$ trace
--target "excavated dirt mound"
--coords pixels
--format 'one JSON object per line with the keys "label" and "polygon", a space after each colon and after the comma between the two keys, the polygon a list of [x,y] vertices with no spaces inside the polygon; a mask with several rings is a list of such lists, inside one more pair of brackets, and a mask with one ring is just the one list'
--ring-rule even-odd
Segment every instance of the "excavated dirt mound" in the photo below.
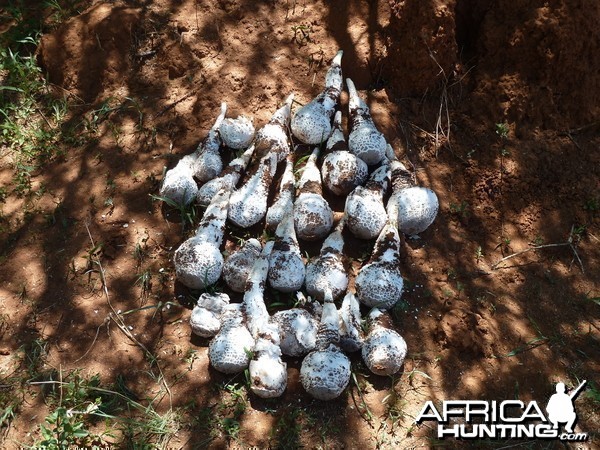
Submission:
{"label": "excavated dirt mound", "polygon": [[470,0],[430,1],[392,1],[392,16],[388,30],[390,43],[386,64],[390,86],[396,96],[423,95],[428,91],[438,91],[454,83],[463,83],[467,90],[473,92],[466,101],[470,115],[478,115],[488,121],[515,123],[519,128],[539,127],[566,130],[588,125],[598,120],[600,112],[600,30],[597,25],[600,9],[598,2],[591,0],[568,0],[545,2],[515,1],[476,1]]}
{"label": "excavated dirt mound", "polygon": [[[600,6],[595,1],[502,2],[457,0],[347,1],[166,0],[118,2],[93,0],[82,11],[42,37],[38,57],[56,92],[75,104],[68,126],[81,124],[90,139],[68,145],[64,156],[31,175],[35,194],[24,199],[9,188],[14,169],[9,157],[0,159],[0,180],[7,186],[0,217],[0,371],[12,371],[24,349],[43,347],[53,378],[76,369],[89,376],[98,373],[104,386],[119,382],[134,399],[158,399],[151,405],[162,414],[173,405],[182,425],[168,448],[377,448],[514,446],[516,441],[482,442],[439,441],[433,425],[413,422],[426,401],[466,399],[546,401],[559,380],[575,387],[584,378],[596,385],[577,399],[578,431],[598,432],[600,421],[597,393],[600,370],[600,325],[598,306],[600,279],[600,166],[598,20]],[[391,378],[369,375],[358,355],[352,358],[356,380],[338,400],[318,403],[305,394],[299,381],[300,360],[288,359],[289,386],[281,399],[266,401],[228,389],[245,383],[243,374],[233,378],[216,372],[208,364],[208,340],[192,336],[188,322],[196,293],[175,282],[172,253],[194,229],[182,229],[181,215],[154,200],[165,170],[194,149],[213,123],[222,101],[228,102],[228,116],[249,115],[260,128],[291,91],[302,105],[319,93],[329,61],[342,48],[344,76],[352,78],[370,107],[375,122],[419,183],[435,190],[440,201],[440,215],[420,239],[403,240],[400,263],[405,282],[404,296],[393,312],[394,323],[410,349],[402,372]],[[39,424],[51,410],[37,386],[25,390],[23,407],[1,437],[0,447],[16,448],[39,440]],[[346,229],[352,288],[357,271],[369,259],[374,243],[351,238]],[[227,254],[249,237],[266,238],[261,224],[249,230],[230,228],[223,246]],[[266,300],[292,304],[296,299],[268,291]],[[327,197],[339,220],[345,199]],[[301,245],[307,257],[317,254],[322,242]],[[347,131],[347,96],[344,92],[341,102]],[[124,311],[122,330],[110,318]],[[156,356],[153,362],[128,334]],[[226,163],[234,156],[225,150]],[[597,445],[597,434],[588,444]]]}

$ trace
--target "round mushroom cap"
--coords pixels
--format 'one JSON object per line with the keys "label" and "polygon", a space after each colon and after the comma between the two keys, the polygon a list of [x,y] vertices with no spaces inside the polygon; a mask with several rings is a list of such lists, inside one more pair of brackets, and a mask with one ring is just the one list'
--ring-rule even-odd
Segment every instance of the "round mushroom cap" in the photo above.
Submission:
{"label": "round mushroom cap", "polygon": [[415,235],[424,231],[432,224],[436,217],[438,212],[439,206],[438,198],[434,191],[428,188],[418,186],[415,186],[402,190],[389,199],[392,201],[396,197],[398,204],[398,227],[401,232],[410,235]]}
{"label": "round mushroom cap", "polygon": [[167,198],[180,205],[186,205],[192,202],[197,195],[198,187],[193,177],[192,165],[194,161],[188,154],[172,169],[167,171],[159,192],[161,197]]}
{"label": "round mushroom cap", "polygon": [[312,193],[306,193],[299,196],[294,205],[294,223],[297,235],[301,239],[307,241],[313,241],[321,239],[328,235],[333,225],[333,213],[327,201],[320,195]]}
{"label": "round mushroom cap", "polygon": [[310,395],[319,400],[330,400],[339,396],[344,390],[349,382],[351,373],[350,368],[350,361],[348,357],[331,344],[326,350],[314,351],[305,357],[302,363],[300,374],[301,382],[304,388]]}
{"label": "round mushroom cap", "polygon": [[382,262],[376,262],[365,265],[360,271],[355,280],[356,294],[359,300],[364,304],[370,307],[376,307],[380,309],[385,310],[392,308],[398,301],[401,297],[403,289],[403,278],[398,267],[392,263]]}
{"label": "round mushroom cap", "polygon": [[176,276],[179,281],[186,286],[193,289],[201,289],[211,285],[217,282],[221,274],[223,265],[223,258],[218,247],[211,243],[200,241],[197,239],[192,238],[185,241],[175,252],[174,261]]}
{"label": "round mushroom cap", "polygon": [[334,301],[346,292],[348,284],[348,276],[343,264],[339,255],[330,254],[326,254],[311,260],[306,267],[306,290],[309,295],[321,301],[325,299],[325,292],[331,291]]}
{"label": "round mushroom cap", "polygon": [[319,144],[328,139],[331,133],[331,118],[323,104],[315,101],[311,101],[297,111],[291,121],[291,127],[293,135],[298,139],[305,144],[314,145]]}
{"label": "round mushroom cap", "polygon": [[254,263],[258,257],[262,249],[260,242],[256,239],[252,238],[247,240],[241,248],[230,255],[225,262],[223,268],[223,278],[229,288],[235,292],[242,293],[245,291],[246,281]]}
{"label": "round mushroom cap", "polygon": [[249,372],[252,392],[259,397],[264,398],[274,398],[282,395],[287,385],[287,368],[286,364],[282,362],[280,357],[275,357],[269,354],[262,354],[256,359],[249,362]]}
{"label": "round mushroom cap", "polygon": [[269,260],[269,267],[268,276],[269,284],[275,289],[281,292],[293,292],[299,290],[303,285],[305,278],[305,267],[304,262],[300,256],[295,252],[280,250],[272,250]]}
{"label": "round mushroom cap", "polygon": [[370,191],[359,186],[348,196],[345,207],[345,210],[347,218],[346,225],[355,236],[359,238],[368,240],[377,238],[387,221],[388,217],[380,197]]}
{"label": "round mushroom cap", "polygon": [[403,364],[407,353],[407,344],[400,334],[393,330],[384,328],[380,328],[370,333],[364,342],[362,348],[362,356],[365,363],[372,372],[378,375],[392,375],[398,372]]}
{"label": "round mushroom cap", "polygon": [[348,144],[350,151],[369,165],[375,165],[382,161],[385,156],[387,147],[387,143],[384,136],[378,130],[371,126],[362,126],[352,131],[349,136]]}
{"label": "round mushroom cap", "polygon": [[200,306],[195,306],[190,317],[190,323],[192,331],[195,335],[207,338],[214,337],[219,331],[221,327],[221,321],[219,315]]}
{"label": "round mushroom cap", "polygon": [[254,347],[255,341],[248,330],[245,326],[237,326],[226,330],[222,330],[210,341],[208,354],[211,365],[217,370],[223,373],[230,374],[242,372],[248,367],[250,360],[250,350]]}
{"label": "round mushroom cap", "polygon": [[255,129],[251,120],[244,116],[240,116],[236,119],[230,118],[225,118],[221,124],[219,131],[223,143],[230,148],[238,150],[247,148],[251,144],[253,139],[254,139]]}
{"label": "round mushroom cap", "polygon": [[321,169],[322,173],[323,183],[327,189],[336,195],[341,196],[349,194],[354,188],[365,183],[368,177],[368,166],[364,161],[347,151],[335,151],[325,156]]}

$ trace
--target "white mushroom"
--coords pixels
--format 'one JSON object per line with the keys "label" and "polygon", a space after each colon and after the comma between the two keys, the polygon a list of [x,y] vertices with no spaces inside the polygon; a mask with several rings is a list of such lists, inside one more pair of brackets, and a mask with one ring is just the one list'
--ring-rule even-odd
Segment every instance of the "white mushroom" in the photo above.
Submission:
{"label": "white mushroom", "polygon": [[436,217],[438,212],[439,206],[438,198],[434,191],[425,187],[417,186],[413,183],[411,175],[403,164],[398,161],[391,146],[389,144],[387,150],[388,157],[391,161],[391,166],[392,194],[388,202],[387,208],[390,213],[390,204],[395,204],[398,212],[397,221],[399,231],[409,235],[417,235],[425,230],[432,224]]}
{"label": "white mushroom", "polygon": [[348,145],[350,151],[369,165],[374,165],[380,163],[385,156],[386,148],[386,140],[382,133],[378,131],[372,119],[369,108],[363,100],[359,97],[354,84],[351,79],[346,79],[349,95],[349,115],[352,126],[352,130],[349,135]]}
{"label": "white mushroom", "polygon": [[255,345],[255,340],[250,333],[245,323],[244,315],[241,308],[241,304],[228,304],[224,310],[221,318],[222,322],[221,329],[211,341],[209,345],[208,355],[211,365],[218,371],[229,374],[238,373],[244,371],[249,365],[251,352]]}
{"label": "white mushroom", "polygon": [[223,238],[230,194],[230,190],[222,189],[215,196],[206,210],[194,236],[183,242],[175,252],[174,261],[176,276],[179,281],[188,287],[194,289],[202,289],[215,283],[221,275],[223,264],[223,259],[220,249]]}
{"label": "white mushroom", "polygon": [[260,242],[256,239],[252,238],[245,241],[241,248],[229,255],[224,264],[222,274],[224,280],[229,288],[235,292],[241,293],[245,291],[248,276],[252,268],[262,249]]}
{"label": "white mushroom", "polygon": [[340,337],[339,332],[339,315],[330,293],[327,294],[323,308],[323,312],[317,335],[315,350],[308,354],[304,359],[301,366],[300,377],[303,388],[313,397],[320,400],[330,400],[339,396],[349,383],[351,373],[349,359],[338,346]]}
{"label": "white mushroom", "polygon": [[276,323],[269,323],[264,326],[259,333],[253,352],[253,357],[249,364],[250,389],[256,395],[262,398],[272,398],[281,396],[285,390],[287,383],[287,364],[281,360],[282,351],[279,344],[280,340],[278,327]]}
{"label": "white mushroom", "polygon": [[387,215],[383,201],[383,197],[389,186],[390,170],[386,160],[383,165],[373,172],[365,185],[356,187],[349,195],[346,200],[345,208],[346,222],[349,230],[357,237],[363,239],[373,239],[377,237],[383,228],[387,220]]}
{"label": "white mushroom", "polygon": [[292,212],[295,192],[295,182],[293,170],[293,160],[291,155],[288,155],[286,159],[286,166],[280,182],[280,188],[273,204],[268,208],[266,216],[266,228],[270,230],[275,230],[284,217]]}
{"label": "white mushroom", "polygon": [[199,205],[204,206],[208,205],[216,193],[223,188],[233,190],[236,186],[241,176],[241,174],[246,168],[253,154],[255,146],[251,145],[241,156],[232,160],[219,176],[209,181],[199,188],[196,196],[196,200]]}
{"label": "white mushroom", "polygon": [[285,389],[287,380],[286,364],[282,362],[281,355],[279,330],[277,324],[271,321],[264,300],[264,289],[269,267],[269,257],[273,248],[273,242],[268,242],[254,264],[248,277],[242,306],[247,322],[247,327],[252,337],[256,340],[256,344],[252,347],[253,357],[250,362],[249,371],[251,383],[251,390],[260,397],[275,397],[281,395]]}
{"label": "white mushroom", "polygon": [[344,240],[342,234],[344,226],[344,218],[342,218],[336,228],[324,241],[321,250],[320,255],[312,259],[306,266],[306,289],[308,294],[322,301],[327,291],[331,292],[334,300],[343,295],[347,288],[348,284],[348,275],[343,262],[343,256]]}
{"label": "white mushroom", "polygon": [[368,166],[364,161],[348,151],[348,147],[343,133],[341,121],[342,113],[338,110],[335,115],[332,133],[327,142],[326,147],[326,156],[324,157],[321,170],[322,172],[323,183],[328,190],[339,196],[346,195],[350,192],[357,186],[361,185],[368,179]]}
{"label": "white mushroom", "polygon": [[292,212],[290,211],[283,219],[277,227],[273,250],[271,253],[269,261],[269,272],[268,277],[270,285],[275,289],[282,292],[291,292],[299,290],[303,285],[305,277],[305,266],[301,254],[295,231]]}
{"label": "white mushroom", "polygon": [[179,161],[176,166],[166,172],[159,193],[160,197],[170,200],[179,205],[188,205],[193,201],[198,190],[197,184],[193,177],[193,165],[196,158],[195,154],[183,156]]}
{"label": "white mushroom", "polygon": [[316,336],[318,325],[318,321],[307,310],[300,308],[292,308],[287,310],[279,311],[272,316],[272,320],[277,323],[279,327],[281,340],[280,345],[282,353],[289,356],[296,357],[304,355],[315,348]]}
{"label": "white mushroom", "polygon": [[345,296],[339,311],[340,319],[340,347],[347,352],[354,352],[360,349],[363,345],[364,337],[361,322],[360,306],[359,302],[354,294],[349,291]]}
{"label": "white mushroom", "polygon": [[194,176],[201,185],[215,177],[223,170],[223,162],[220,154],[221,138],[218,131],[225,116],[226,110],[226,103],[221,103],[221,113],[215,122],[208,135],[200,144],[195,152],[199,155],[194,163]]}
{"label": "white mushroom", "polygon": [[252,226],[259,222],[266,214],[269,189],[277,167],[277,157],[276,153],[271,152],[261,159],[253,175],[237,190],[232,193],[230,202],[228,219],[234,224],[242,228],[247,228]]}
{"label": "white mushroom", "polygon": [[228,295],[224,293],[211,294],[207,293],[203,293],[200,297],[190,316],[190,323],[193,334],[206,338],[215,336],[221,328],[221,316],[225,308],[229,304],[230,300]]}
{"label": "white mushroom", "polygon": [[313,151],[307,161],[297,188],[297,196],[294,205],[294,221],[297,234],[299,238],[308,241],[318,240],[324,238],[330,231],[333,225],[333,213],[329,205],[322,195],[322,189],[320,172],[317,166],[316,162],[319,152],[318,146]]}
{"label": "white mushroom", "polygon": [[239,116],[237,119],[229,118],[224,119],[219,129],[223,143],[230,148],[237,150],[246,149],[252,142],[254,138],[255,130],[251,119],[244,116]]}
{"label": "white mushroom", "polygon": [[369,370],[378,375],[388,376],[397,373],[403,364],[407,353],[407,344],[400,334],[391,328],[391,320],[388,314],[380,312],[376,307],[370,313],[368,319],[370,325],[368,334],[362,346],[362,357]]}
{"label": "white mushroom", "polygon": [[295,94],[290,94],[286,100],[284,105],[275,112],[268,123],[257,131],[255,139],[255,143],[257,154],[261,157],[272,151],[277,155],[277,162],[282,162],[291,151],[288,133],[291,111],[291,105]]}
{"label": "white mushroom", "polygon": [[331,132],[331,119],[333,115],[341,93],[343,82],[341,66],[341,61],[343,52],[341,49],[333,59],[330,67],[326,75],[325,86],[324,90],[315,98],[310,102],[298,110],[292,119],[291,124],[292,134],[302,142],[306,144],[313,145],[319,144],[327,139]]}
{"label": "white mushroom", "polygon": [[401,297],[403,288],[403,279],[400,269],[400,237],[394,220],[390,220],[384,227],[376,241],[370,261],[360,269],[355,281],[356,292],[359,299],[362,303],[370,307],[376,307],[383,310],[392,308]]}
{"label": "white mushroom", "polygon": [[[168,199],[177,204],[184,205],[190,204],[194,199],[198,191],[198,187],[194,177],[200,178],[204,176],[202,170],[198,174],[199,164],[206,163],[208,167],[212,167],[216,169],[215,174],[220,171],[219,164],[223,165],[219,154],[220,140],[218,129],[224,117],[226,109],[226,103],[221,104],[221,112],[205,139],[201,142],[196,151],[189,155],[184,156],[175,167],[167,171],[160,189],[160,196]],[[198,158],[206,153],[201,160]]]}

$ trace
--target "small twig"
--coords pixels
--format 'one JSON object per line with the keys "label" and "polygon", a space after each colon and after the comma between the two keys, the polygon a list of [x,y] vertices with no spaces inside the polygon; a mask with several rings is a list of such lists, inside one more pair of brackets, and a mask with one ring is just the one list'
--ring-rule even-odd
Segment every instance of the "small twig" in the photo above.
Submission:
{"label": "small twig", "polygon": [[533,246],[521,251],[514,253],[502,258],[491,266],[491,270],[496,270],[499,264],[505,261],[533,250],[555,247],[562,247],[566,246],[570,247],[578,261],[582,271],[582,273],[585,273],[583,264],[579,256],[573,243],[573,234],[574,226],[572,226],[567,242],[560,243],[556,243],[540,245]]}
{"label": "small twig", "polygon": [[[136,339],[127,327],[122,318],[120,313],[116,311],[111,302],[106,280],[105,271],[99,259],[93,255],[89,255],[99,267],[99,271],[102,281],[104,294],[108,304],[112,312],[110,312],[107,318],[113,321],[128,338],[143,350],[143,352],[147,355],[153,356],[146,346]],[[172,408],[172,394],[157,358],[153,357],[161,377],[161,382],[169,396],[169,403]],[[91,234],[87,220],[84,222],[92,247],[95,247],[95,243]]]}

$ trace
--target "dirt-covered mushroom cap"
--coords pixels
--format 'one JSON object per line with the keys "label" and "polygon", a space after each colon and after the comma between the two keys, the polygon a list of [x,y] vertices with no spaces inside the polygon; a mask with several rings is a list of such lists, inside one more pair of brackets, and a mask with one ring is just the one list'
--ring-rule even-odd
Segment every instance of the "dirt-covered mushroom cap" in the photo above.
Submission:
{"label": "dirt-covered mushroom cap", "polygon": [[337,397],[344,391],[350,380],[350,361],[338,346],[339,342],[339,315],[332,298],[331,293],[327,293],[326,296],[316,341],[316,348],[304,358],[300,372],[300,378],[304,389],[313,397],[320,400],[330,400]]}
{"label": "dirt-covered mushroom cap", "polygon": [[255,346],[255,341],[245,325],[245,320],[242,313],[240,304],[230,304],[225,309],[222,316],[222,324],[221,329],[209,344],[209,349],[208,354],[211,365],[218,371],[229,374],[237,373],[241,372],[249,366],[251,349]]}
{"label": "dirt-covered mushroom cap", "polygon": [[300,374],[302,384],[305,390],[313,397],[319,400],[331,400],[340,396],[347,386],[350,378],[350,361],[346,355],[336,348],[332,348],[324,351],[313,351],[306,356],[303,361]]}
{"label": "dirt-covered mushroom cap", "polygon": [[220,277],[223,266],[223,257],[219,249],[212,243],[199,240],[199,239],[192,238],[185,241],[175,252],[174,261],[176,276],[179,281],[186,286],[193,289],[202,289],[215,283]]}
{"label": "dirt-covered mushroom cap", "polygon": [[280,311],[274,314],[272,318],[279,326],[281,340],[280,345],[283,354],[294,357],[301,356],[314,349],[315,346],[318,323],[308,311],[300,308],[292,308],[292,309]]}
{"label": "dirt-covered mushroom cap", "polygon": [[378,375],[388,376],[397,373],[403,365],[407,352],[407,344],[401,335],[384,323],[391,323],[388,317],[376,308],[370,314],[368,319],[371,324],[371,328],[362,346],[362,357],[369,370]]}
{"label": "dirt-covered mushroom cap", "polygon": [[195,156],[191,155],[185,155],[174,168],[166,172],[165,177],[161,186],[159,193],[162,198],[166,198],[179,205],[188,205],[193,201],[197,193],[198,189],[197,183],[193,178],[193,164],[195,160]]}
{"label": "dirt-covered mushroom cap", "polygon": [[224,119],[220,127],[219,131],[224,144],[233,149],[238,150],[247,148],[251,143],[254,138],[255,130],[251,119],[244,116],[239,116],[237,119],[229,118]]}
{"label": "dirt-covered mushroom cap", "polygon": [[365,186],[359,186],[352,191],[347,198],[345,206],[346,223],[350,231],[357,237],[363,239],[373,239],[377,237],[383,228],[388,219],[383,200],[383,196],[389,186],[389,166],[384,164],[372,173],[369,180]]}
{"label": "dirt-covered mushroom cap", "polygon": [[244,242],[241,248],[231,254],[224,263],[223,270],[223,278],[229,288],[236,292],[240,293],[244,292],[248,276],[253,265],[262,250],[262,246],[257,239],[251,238]]}
{"label": "dirt-covered mushroom cap", "polygon": [[325,156],[322,166],[322,172],[323,182],[327,189],[336,195],[341,196],[346,195],[356,187],[363,184],[366,180],[368,176],[368,166],[364,161],[352,154],[346,151],[335,151]]}
{"label": "dirt-covered mushroom cap", "polygon": [[370,307],[376,307],[380,309],[388,309],[393,307],[401,297],[403,289],[403,279],[400,269],[400,239],[397,229],[392,223],[388,222],[378,237],[369,263],[361,268],[355,280],[355,285],[357,296],[362,303]]}
{"label": "dirt-covered mushroom cap", "polygon": [[400,231],[409,235],[415,235],[423,232],[432,224],[436,217],[438,212],[439,206],[438,198],[434,191],[428,188],[419,186],[415,186],[402,190],[391,197],[389,201],[396,201],[398,205],[398,226]]}
{"label": "dirt-covered mushroom cap", "polygon": [[307,241],[314,241],[324,238],[329,232],[333,225],[333,213],[328,203],[321,195],[309,193],[300,196],[294,204],[294,218],[297,235],[300,239]]}
{"label": "dirt-covered mushroom cap", "polygon": [[273,288],[282,292],[291,292],[299,290],[304,283],[305,273],[305,267],[300,250],[294,227],[293,217],[290,211],[277,226],[275,239],[272,251],[269,258],[269,266],[268,279],[270,284]]}
{"label": "dirt-covered mushroom cap", "polygon": [[224,293],[219,293],[213,294],[203,293],[200,297],[190,316],[190,324],[193,333],[199,336],[208,338],[216,335],[221,327],[221,315],[230,300],[228,295]]}
{"label": "dirt-covered mushroom cap", "polygon": [[349,136],[348,143],[350,151],[369,165],[373,165],[377,164],[383,160],[386,153],[387,143],[382,133],[378,131],[371,117],[369,108],[363,100],[359,97],[354,84],[351,79],[346,79],[349,95],[349,113],[352,124],[352,130]]}
{"label": "dirt-covered mushroom cap", "polygon": [[282,353],[279,344],[279,331],[276,323],[270,323],[263,328],[257,340],[253,351],[254,356],[249,365],[250,387],[252,392],[256,395],[262,398],[274,398],[282,395],[287,385],[287,365],[281,359]]}
{"label": "dirt-covered mushroom cap", "polygon": [[305,281],[307,293],[320,301],[324,300],[326,292],[330,292],[335,300],[344,294],[348,285],[348,275],[343,262],[343,256],[344,242],[342,233],[344,226],[344,218],[339,223],[336,228],[325,240],[322,246],[320,254],[309,262],[306,267],[306,279]]}

